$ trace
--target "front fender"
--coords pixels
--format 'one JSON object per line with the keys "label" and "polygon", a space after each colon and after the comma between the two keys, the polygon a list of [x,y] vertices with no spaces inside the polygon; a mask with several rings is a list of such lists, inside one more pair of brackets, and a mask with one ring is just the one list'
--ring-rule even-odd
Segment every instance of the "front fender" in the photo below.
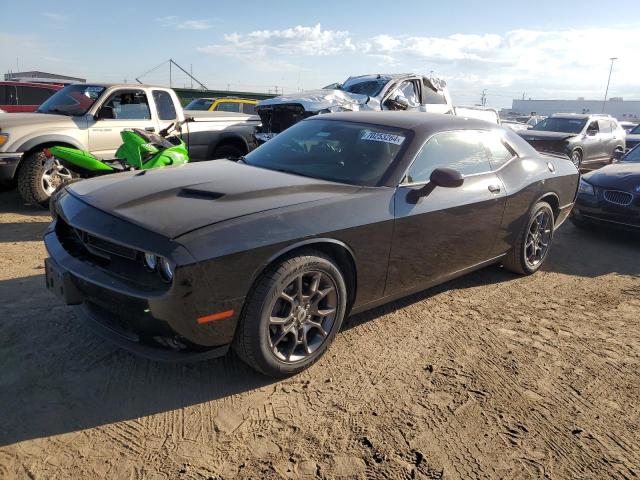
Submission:
{"label": "front fender", "polygon": [[22,143],[16,150],[18,152],[27,152],[41,145],[50,144],[68,144],[80,150],[86,150],[87,148],[75,138],[70,136],[58,134],[50,134],[46,135],[40,135],[32,138]]}

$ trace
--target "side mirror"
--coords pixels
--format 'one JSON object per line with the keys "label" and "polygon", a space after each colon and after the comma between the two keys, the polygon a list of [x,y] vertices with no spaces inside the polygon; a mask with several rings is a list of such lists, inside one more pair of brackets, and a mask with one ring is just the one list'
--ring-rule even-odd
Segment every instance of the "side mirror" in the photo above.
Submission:
{"label": "side mirror", "polygon": [[614,161],[619,161],[625,156],[625,152],[621,150],[617,150],[617,149],[613,152],[613,156],[612,157]]}
{"label": "side mirror", "polygon": [[430,182],[437,186],[447,188],[456,188],[462,186],[464,182],[464,179],[461,173],[456,170],[448,168],[437,168],[433,170],[430,176]]}
{"label": "side mirror", "polygon": [[595,130],[587,130],[586,135],[592,137],[597,135],[595,134],[599,133]]}
{"label": "side mirror", "polygon": [[115,119],[115,113],[113,108],[108,106],[102,106],[99,110],[96,115],[96,120],[105,119]]}
{"label": "side mirror", "polygon": [[400,95],[395,96],[397,97],[387,99],[385,102],[385,106],[391,110],[407,110],[409,107],[409,103],[407,99]]}

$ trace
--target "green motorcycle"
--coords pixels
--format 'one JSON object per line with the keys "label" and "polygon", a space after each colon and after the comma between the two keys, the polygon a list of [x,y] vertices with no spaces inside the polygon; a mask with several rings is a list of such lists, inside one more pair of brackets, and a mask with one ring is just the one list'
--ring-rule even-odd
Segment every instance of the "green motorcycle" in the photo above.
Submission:
{"label": "green motorcycle", "polygon": [[120,135],[124,143],[117,149],[114,159],[100,159],[88,152],[70,147],[55,146],[44,150],[44,154],[48,161],[57,161],[62,167],[71,171],[72,175],[58,176],[62,181],[60,185],[56,185],[56,191],[63,185],[74,181],[70,178],[75,176],[75,180],[131,170],[144,170],[187,163],[189,159],[187,147],[179,135],[169,135],[174,131],[181,134],[181,124],[187,121],[175,122],[156,134],[140,129],[123,130]]}

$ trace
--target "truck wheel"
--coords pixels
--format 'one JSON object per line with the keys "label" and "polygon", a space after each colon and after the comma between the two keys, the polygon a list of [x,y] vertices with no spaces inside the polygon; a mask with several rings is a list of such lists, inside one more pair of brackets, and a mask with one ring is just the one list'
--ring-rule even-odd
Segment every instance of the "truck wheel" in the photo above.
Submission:
{"label": "truck wheel", "polygon": [[18,189],[23,199],[27,202],[41,207],[46,208],[50,197],[59,185],[66,183],[77,175],[54,158],[49,158],[45,157],[44,153],[40,150],[27,155],[23,161],[18,174]]}
{"label": "truck wheel", "polygon": [[222,158],[231,159],[236,159],[244,155],[246,152],[237,147],[233,145],[223,145],[215,149],[214,154],[214,159],[224,159]]}

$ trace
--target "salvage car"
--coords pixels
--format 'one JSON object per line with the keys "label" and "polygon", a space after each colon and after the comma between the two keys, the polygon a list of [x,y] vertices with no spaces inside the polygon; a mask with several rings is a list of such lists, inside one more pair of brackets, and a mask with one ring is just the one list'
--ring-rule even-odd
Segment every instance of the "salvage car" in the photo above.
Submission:
{"label": "salvage car", "polygon": [[626,144],[625,144],[627,151],[633,148],[640,143],[640,125],[637,125],[627,133],[626,138]]}
{"label": "salvage car", "polygon": [[544,152],[554,152],[567,155],[578,169],[592,170],[610,163],[616,155],[625,151],[625,132],[613,117],[608,115],[592,114],[555,114],[537,123],[531,129],[517,133],[537,150]]}
{"label": "salvage car", "polygon": [[342,83],[331,84],[322,89],[284,95],[261,101],[256,108],[263,124],[256,130],[256,137],[259,142],[265,142],[299,121],[314,115],[334,112],[353,111],[405,110],[438,113],[453,113],[453,106],[445,80],[413,74],[376,74],[350,77]]}
{"label": "salvage car", "polygon": [[256,105],[258,104],[258,100],[233,97],[226,97],[222,98],[201,98],[195,99],[185,106],[184,111],[221,111],[243,113],[252,115],[256,115]]}
{"label": "salvage car", "polygon": [[316,362],[335,337],[345,317],[498,262],[518,274],[533,274],[545,263],[555,230],[563,223],[573,204],[579,174],[573,164],[559,157],[540,155],[512,131],[491,123],[448,115],[400,112],[354,112],[309,117],[235,162],[222,160],[90,179],[64,187],[53,198],[54,218],[45,235],[47,287],[70,305],[81,304],[89,325],[122,347],[153,358],[194,360],[224,355],[231,345],[243,360],[260,372],[275,376],[294,374]]}
{"label": "salvage car", "polygon": [[622,157],[620,161],[584,175],[580,178],[578,194],[575,207],[571,215],[571,221],[579,227],[597,226],[613,227],[640,231],[640,146],[637,146]]}
{"label": "salvage car", "polygon": [[[43,152],[47,147],[62,146],[87,151],[99,158],[111,159],[122,142],[120,132],[126,129],[136,129],[157,132],[174,122],[184,120],[185,116],[178,98],[172,89],[142,85],[116,84],[72,84],[57,92],[41,105],[36,112],[4,115],[0,119],[0,188],[12,188],[16,182],[23,200],[34,205],[46,206],[50,196],[60,184],[74,177],[74,173],[54,158],[47,158]],[[183,136],[192,160],[238,157],[244,155],[255,146],[254,131],[259,122],[258,116],[229,112],[189,112],[194,121],[185,125]]]}

